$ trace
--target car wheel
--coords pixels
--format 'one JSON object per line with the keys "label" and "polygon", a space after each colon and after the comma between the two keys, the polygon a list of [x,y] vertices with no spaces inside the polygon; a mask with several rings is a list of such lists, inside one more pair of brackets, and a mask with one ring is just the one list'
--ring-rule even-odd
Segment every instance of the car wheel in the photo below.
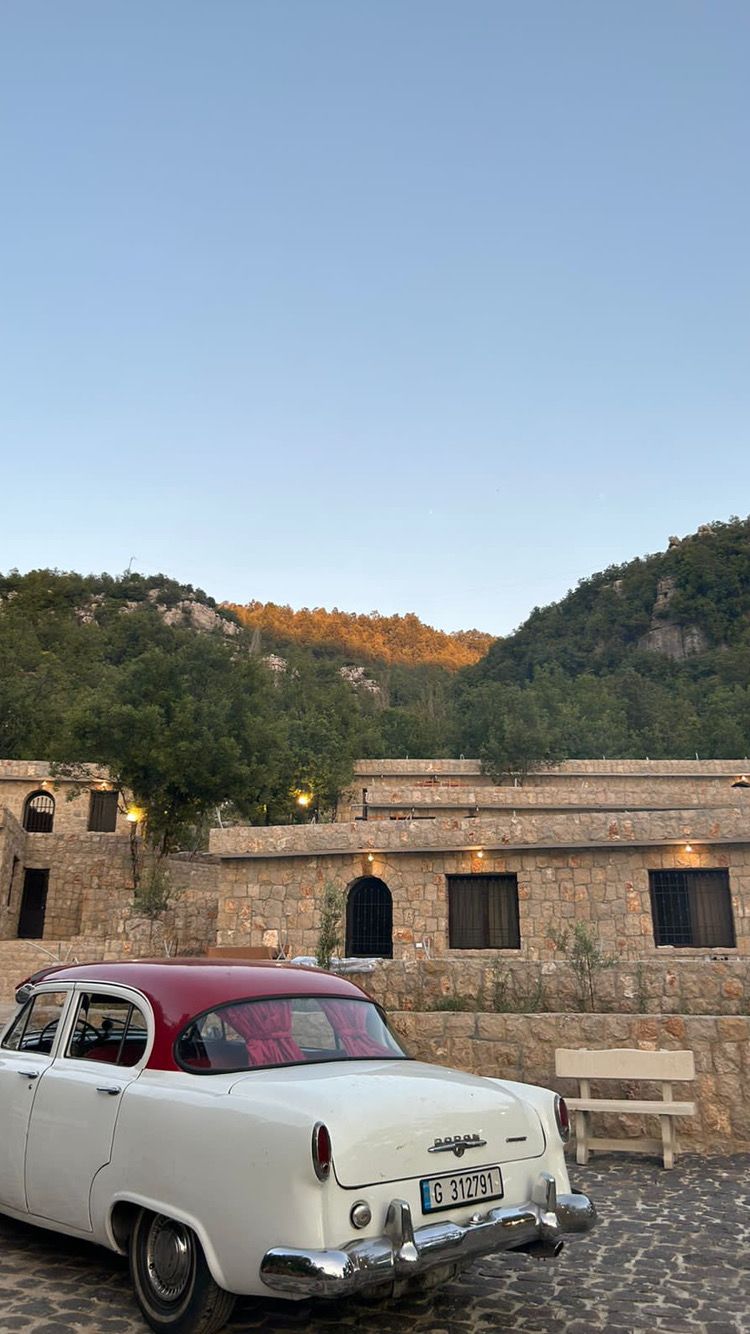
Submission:
{"label": "car wheel", "polygon": [[168,1217],[143,1210],[138,1216],[131,1234],[129,1255],[131,1276],[136,1298],[146,1321],[154,1331],[169,1331],[173,1334],[213,1334],[225,1325],[235,1304],[235,1297],[217,1285],[210,1273],[198,1238],[189,1227]]}

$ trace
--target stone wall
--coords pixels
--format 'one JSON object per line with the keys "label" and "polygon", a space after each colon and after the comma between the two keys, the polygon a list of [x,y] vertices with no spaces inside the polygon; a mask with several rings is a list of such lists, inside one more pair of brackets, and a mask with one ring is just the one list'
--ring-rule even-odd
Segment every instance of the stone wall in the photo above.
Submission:
{"label": "stone wall", "polygon": [[[299,832],[317,833],[321,826],[265,830],[222,831],[229,835],[279,848],[279,856],[223,859],[219,893],[218,944],[283,945],[287,954],[315,953],[324,887],[329,882],[345,892],[359,877],[371,875],[384,880],[393,897],[393,957],[400,959],[416,959],[424,942],[433,957],[450,957],[468,964],[476,957],[504,962],[511,957],[545,961],[556,956],[550,930],[570,927],[576,919],[588,923],[604,951],[625,960],[702,957],[707,951],[657,949],[654,942],[648,871],[675,868],[728,868],[737,946],[722,953],[750,956],[750,845],[695,845],[689,854],[682,845],[643,847],[613,838],[609,847],[536,850],[486,850],[481,861],[470,851],[409,851],[407,841],[390,851],[344,855],[284,856],[282,848],[297,845]],[[521,950],[455,951],[448,947],[448,904],[446,875],[474,873],[514,873],[518,878]],[[322,832],[336,828],[348,834],[349,826],[327,826]]]}
{"label": "stone wall", "polygon": [[107,934],[109,923],[123,894],[128,892],[132,882],[128,838],[113,834],[26,834],[25,868],[49,869],[49,879],[44,938],[61,939],[89,932]]}
{"label": "stone wall", "polygon": [[[528,781],[535,782],[547,776],[558,779],[585,777],[593,775],[607,778],[620,776],[639,777],[672,777],[676,775],[711,775],[732,779],[744,772],[749,762],[745,757],[730,759],[588,759],[567,760],[555,765],[533,769],[526,777]],[[481,761],[474,759],[388,759],[357,760],[354,765],[355,780],[384,776],[415,777],[455,777],[484,778]]]}
{"label": "stone wall", "polygon": [[[367,788],[368,821],[394,818],[394,813],[405,812],[444,814],[470,812],[482,815],[493,812],[539,810],[610,810],[630,813],[643,810],[684,809],[735,809],[738,805],[736,792],[723,780],[685,778],[670,780],[666,788],[665,780],[617,785],[597,780],[580,785],[555,783],[523,787],[466,785],[462,786],[430,785],[417,786],[377,782]],[[351,805],[357,817],[362,809],[361,794]],[[344,824],[343,810],[340,804],[339,814]]]}
{"label": "stone wall", "polygon": [[[556,1012],[589,1009],[588,999],[584,1005],[571,967],[564,959],[535,962],[497,957],[493,960],[472,958],[468,960],[444,959],[381,960],[371,972],[346,974],[388,1010],[425,1011],[462,1005],[468,1010],[508,1012]],[[654,959],[628,964],[618,962],[598,974],[595,981],[596,1008],[604,1012],[620,1013],[733,1015],[750,1013],[750,957],[707,957],[702,958]]]}
{"label": "stone wall", "polygon": [[25,834],[13,817],[6,814],[4,827],[0,827],[0,875],[5,876],[1,885],[8,885],[13,854],[19,856],[11,907],[0,914],[0,939],[15,937],[25,868],[50,870],[43,942],[85,938],[90,941],[132,937],[140,941],[156,929],[161,930],[173,953],[175,948],[190,953],[203,950],[216,939],[218,864],[210,856],[168,858],[166,866],[171,884],[172,903],[161,919],[161,926],[139,928],[145,917],[134,910],[130,837],[111,834]]}
{"label": "stone wall", "polygon": [[362,794],[366,788],[368,820],[387,819],[413,810],[440,814],[475,809],[479,811],[508,808],[617,809],[624,811],[746,804],[743,796],[731,786],[748,761],[571,761],[556,767],[531,772],[522,779],[511,777],[496,785],[476,761],[372,761],[358,762],[355,781],[339,801],[338,820],[348,821],[363,813]]}
{"label": "stone wall", "polygon": [[43,940],[0,939],[0,1020],[3,1006],[11,1005],[15,987],[26,976],[51,962],[90,962],[103,959],[154,958],[204,954],[216,938],[216,895],[210,888],[211,864],[191,863],[181,865],[177,863],[172,881],[175,897],[166,911],[153,920],[136,911],[131,887],[127,886],[108,896],[108,922],[91,912],[87,920],[85,933],[55,937],[46,931]]}
{"label": "stone wall", "polygon": [[[122,949],[122,958],[145,953],[168,954],[201,954],[216,940],[217,899],[216,886],[217,867],[211,858],[170,857],[164,866],[169,879],[170,900],[167,909],[152,920],[139,910],[134,902],[131,867],[128,860],[125,877],[117,889],[103,895],[100,886],[86,896],[80,932],[89,942],[102,941],[109,950]],[[148,857],[145,862],[144,875],[148,874]],[[120,957],[110,953],[103,957]]]}
{"label": "stone wall", "polygon": [[[22,824],[25,800],[30,794],[42,789],[52,797],[55,803],[53,832],[60,834],[87,833],[89,814],[89,799],[91,791],[108,785],[107,773],[94,765],[81,765],[81,778],[71,779],[55,777],[48,763],[43,761],[0,760],[0,808],[7,807]],[[116,832],[127,833],[128,825],[124,811],[118,810]]]}
{"label": "stone wall", "polygon": [[210,831],[210,852],[220,857],[304,856],[312,854],[413,852],[417,853],[517,849],[575,849],[629,845],[644,847],[667,844],[742,843],[748,835],[749,807],[737,804],[714,809],[662,809],[615,813],[589,810],[555,811],[501,811],[474,819],[455,817],[413,822],[355,821],[346,823],[273,826],[237,826]]}
{"label": "stone wall", "polygon": [[[696,1102],[696,1118],[680,1118],[676,1124],[684,1150],[710,1153],[750,1150],[750,1105],[746,1096],[750,1072],[750,1016],[665,1016],[553,1014],[540,1015],[395,1012],[390,1020],[413,1056],[475,1073],[545,1085],[571,1097],[576,1092],[574,1081],[556,1079],[553,1054],[558,1047],[685,1049],[694,1051],[697,1075],[694,1084],[674,1085],[676,1095]],[[609,1119],[610,1130],[621,1135],[654,1134],[654,1121],[630,1116]],[[649,1096],[649,1086],[592,1083],[593,1093],[614,1096]],[[596,1124],[603,1133],[608,1119],[599,1117]]]}
{"label": "stone wall", "polygon": [[[0,760],[0,808],[7,807],[21,824],[27,796],[41,789],[53,798],[55,804],[53,830],[57,834],[81,834],[87,832],[89,815],[89,798],[91,790],[107,785],[107,774],[93,766],[82,766],[85,772],[81,779],[72,780],[53,777],[48,763],[39,761],[20,761]],[[116,832],[125,833],[128,827],[124,812],[118,811]]]}
{"label": "stone wall", "polygon": [[23,860],[25,845],[25,834],[16,818],[8,811],[0,808],[0,939],[15,934],[17,929],[23,886]]}

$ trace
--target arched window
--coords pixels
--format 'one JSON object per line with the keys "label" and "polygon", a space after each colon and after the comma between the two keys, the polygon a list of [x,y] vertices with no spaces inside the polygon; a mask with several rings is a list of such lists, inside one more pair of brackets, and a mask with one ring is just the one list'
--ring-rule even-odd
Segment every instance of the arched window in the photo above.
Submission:
{"label": "arched window", "polygon": [[52,832],[53,826],[55,806],[54,798],[46,791],[40,790],[29,795],[25,801],[23,816],[23,827],[27,832],[36,833],[45,833]]}
{"label": "arched window", "polygon": [[376,877],[363,877],[352,884],[347,901],[346,924],[346,955],[356,957],[380,957],[389,958],[393,957],[392,934],[392,897],[387,885]]}

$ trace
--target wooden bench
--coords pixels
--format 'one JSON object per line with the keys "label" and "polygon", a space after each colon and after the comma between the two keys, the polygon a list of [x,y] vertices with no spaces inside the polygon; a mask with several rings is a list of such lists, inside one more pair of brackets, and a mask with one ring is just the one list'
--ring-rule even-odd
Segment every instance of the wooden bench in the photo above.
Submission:
{"label": "wooden bench", "polygon": [[[691,1051],[619,1049],[594,1050],[584,1049],[557,1049],[555,1053],[556,1075],[578,1079],[579,1096],[565,1099],[574,1115],[577,1163],[587,1164],[590,1149],[600,1150],[662,1152],[664,1168],[672,1168],[678,1147],[674,1118],[695,1116],[694,1102],[678,1102],[673,1099],[672,1082],[692,1081],[695,1077],[694,1057]],[[590,1131],[590,1117],[593,1112],[655,1116],[660,1120],[661,1140],[647,1136],[629,1138],[593,1137]],[[646,1100],[629,1097],[621,1098],[592,1097],[590,1087],[591,1080],[601,1081],[652,1082],[661,1083],[661,1100]]]}

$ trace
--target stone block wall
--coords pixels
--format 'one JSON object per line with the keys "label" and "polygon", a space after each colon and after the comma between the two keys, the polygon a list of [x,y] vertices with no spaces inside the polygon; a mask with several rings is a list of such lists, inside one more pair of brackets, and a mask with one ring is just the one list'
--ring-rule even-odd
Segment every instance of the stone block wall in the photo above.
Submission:
{"label": "stone block wall", "polygon": [[217,866],[209,856],[179,857],[167,858],[171,900],[168,907],[155,922],[136,913],[131,890],[121,906],[115,925],[108,933],[110,948],[115,940],[122,943],[123,957],[145,953],[195,955],[203,954],[216,940],[217,904]]}
{"label": "stone block wall", "polygon": [[[625,960],[664,957],[654,944],[648,870],[679,868],[728,869],[736,935],[736,948],[722,952],[750,957],[750,845],[695,845],[689,854],[682,845],[636,846],[614,840],[609,847],[485,850],[481,861],[471,851],[409,850],[406,842],[392,851],[376,851],[371,862],[363,852],[338,855],[256,857],[222,859],[219,895],[218,944],[283,945],[287,954],[315,953],[324,887],[328,881],[345,892],[358,877],[373,875],[385,881],[393,898],[393,957],[414,960],[425,942],[432,956],[460,959],[468,966],[475,958],[545,960],[556,957],[550,930],[570,927],[577,919],[588,923],[604,951]],[[518,885],[521,947],[519,951],[451,951],[448,946],[448,905],[446,874],[515,873]],[[675,960],[706,955],[705,949],[668,951]],[[270,833],[294,840],[299,831],[291,827]]]}
{"label": "stone block wall", "polygon": [[[0,1006],[11,1003],[16,984],[30,973],[53,961],[83,962],[110,959],[204,954],[216,937],[216,915],[215,868],[208,858],[169,858],[173,897],[168,909],[153,920],[136,910],[128,866],[121,856],[119,877],[87,884],[78,929],[57,934],[47,928],[41,941],[0,938]],[[67,862],[67,874],[57,889],[75,891],[75,856],[71,853]],[[58,916],[47,920],[68,925],[76,913],[65,916],[62,903],[72,904],[71,896],[60,899]],[[109,847],[112,836],[90,836],[106,839]]]}
{"label": "stone block wall", "polygon": [[[48,889],[43,941],[59,941],[82,937],[91,941],[127,937],[137,926],[133,901],[131,847],[129,837],[112,834],[26,834],[12,816],[6,814],[4,827],[0,828],[0,894],[6,904],[13,856],[18,858],[11,905],[0,910],[0,939],[16,937],[25,868],[49,870]],[[218,864],[208,856],[192,858],[179,856],[167,860],[173,900],[162,924],[168,939],[186,952],[201,951],[216,940]]]}
{"label": "stone block wall", "polygon": [[0,939],[16,934],[23,888],[23,861],[25,845],[25,834],[16,818],[7,810],[0,809]]}
{"label": "stone block wall", "polygon": [[[584,1009],[572,968],[564,959],[536,962],[498,957],[494,960],[414,959],[406,961],[382,960],[369,972],[346,974],[388,1010],[427,1011],[463,1004],[467,1009],[503,1012],[560,1012]],[[678,960],[656,959],[625,964],[619,961],[597,975],[595,982],[596,1009],[612,1013],[750,1015],[750,957],[704,957]]]}
{"label": "stone block wall", "polygon": [[[482,817],[494,811],[527,811],[609,810],[625,812],[671,808],[687,810],[737,808],[737,797],[727,780],[686,778],[670,780],[666,791],[664,779],[640,783],[587,780],[583,786],[551,782],[541,785],[516,787],[502,786],[433,786],[391,785],[380,781],[367,788],[368,821],[393,819],[409,813],[443,815],[473,812]],[[361,795],[349,808],[358,816],[362,808]],[[346,807],[340,804],[339,817],[341,822],[354,817],[346,814]]]}
{"label": "stone block wall", "polygon": [[[30,794],[43,788],[55,801],[53,834],[82,834],[87,832],[89,815],[89,795],[92,789],[106,784],[108,775],[92,766],[81,779],[76,781],[53,777],[48,763],[40,761],[0,760],[0,808],[6,807],[22,824],[25,801]],[[118,812],[116,832],[124,834],[129,828],[124,812]]]}
{"label": "stone block wall", "polygon": [[131,882],[129,839],[112,834],[26,834],[25,868],[49,869],[49,881],[44,932],[44,939],[62,939],[89,932],[107,934],[110,921],[123,893],[127,893]]}
{"label": "stone block wall", "polygon": [[479,811],[508,808],[569,809],[573,807],[628,810],[707,807],[734,805],[738,795],[731,782],[748,766],[748,761],[571,761],[552,768],[530,772],[521,779],[510,776],[496,785],[476,761],[360,761],[355,767],[356,778],[339,803],[337,819],[344,822],[362,814],[363,787],[367,792],[368,821],[400,817],[409,812],[447,814],[477,807]]}
{"label": "stone block wall", "polygon": [[[391,1015],[391,1023],[414,1057],[479,1074],[544,1085],[573,1097],[576,1082],[555,1078],[554,1054],[557,1047],[686,1049],[694,1051],[696,1067],[695,1083],[674,1086],[676,1096],[696,1101],[696,1117],[677,1120],[678,1135],[685,1152],[733,1152],[750,1150],[750,1105],[746,1096],[750,1074],[750,1016],[648,1016],[608,1014],[558,1014],[538,1015],[395,1012]],[[600,1115],[596,1123],[603,1134],[607,1125],[617,1135],[653,1134],[655,1122],[634,1116],[606,1118]],[[649,1086],[591,1082],[594,1093],[619,1097],[649,1095]]]}
{"label": "stone block wall", "polygon": [[323,855],[335,853],[366,854],[453,852],[523,850],[615,848],[619,846],[648,847],[665,845],[741,843],[747,839],[750,808],[736,804],[719,808],[660,809],[610,812],[597,810],[535,811],[502,810],[471,820],[458,815],[433,820],[394,822],[389,821],[273,826],[238,826],[210,831],[210,851],[221,858]]}

